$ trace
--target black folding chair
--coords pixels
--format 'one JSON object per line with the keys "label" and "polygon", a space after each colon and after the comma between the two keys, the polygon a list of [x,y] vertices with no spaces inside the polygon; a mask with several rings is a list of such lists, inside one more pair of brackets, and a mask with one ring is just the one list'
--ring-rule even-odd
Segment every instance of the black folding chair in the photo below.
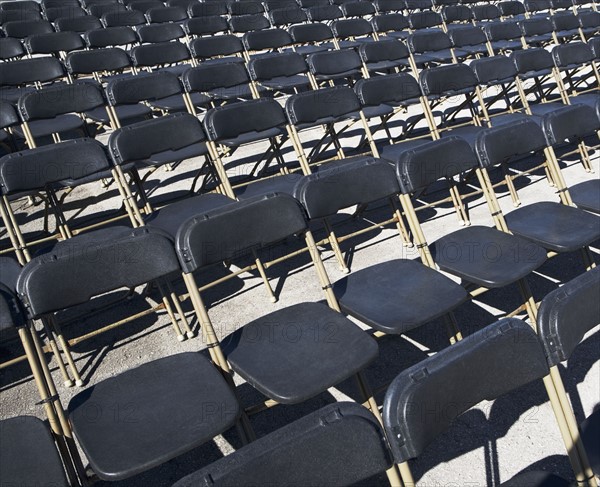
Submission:
{"label": "black folding chair", "polygon": [[59,83],[65,80],[65,71],[62,65],[56,58],[50,57],[39,57],[41,58],[27,59],[0,63],[0,98],[13,104],[16,104],[21,95],[52,83]]}
{"label": "black folding chair", "polygon": [[342,49],[344,50],[327,51],[308,54],[307,61],[310,71],[313,88],[317,89],[321,86],[334,86],[336,82],[352,86],[358,79],[369,76],[364,71],[361,59],[354,49]]}
{"label": "black folding chair", "polygon": [[83,34],[91,30],[103,28],[99,18],[99,17],[92,15],[87,15],[79,17],[63,17],[57,18],[54,22],[55,27],[57,32],[74,32],[79,34]]}
{"label": "black folding chair", "polygon": [[66,53],[83,48],[84,46],[81,36],[74,32],[52,32],[54,33],[32,35],[23,40],[27,50],[30,55],[42,54],[48,54],[53,55],[62,60],[64,60]]}
{"label": "black folding chair", "polygon": [[118,26],[114,27],[110,27],[87,30],[83,35],[87,47],[96,50],[99,48],[124,46],[125,47],[132,46],[138,43],[138,39],[133,29],[128,26]]}
{"label": "black folding chair", "polygon": [[248,71],[256,89],[260,88],[263,93],[275,96],[279,94],[289,95],[306,89],[310,87],[310,80],[308,74],[308,67],[304,59],[299,53],[293,52],[284,52],[259,57],[250,60],[248,64]]}
{"label": "black folding chair", "polygon": [[[239,416],[239,407],[232,389],[217,369],[199,353],[189,352],[174,355],[149,362],[103,380],[75,395],[69,402],[65,435],[76,437],[95,474],[102,479],[112,481],[128,478],[157,466],[202,444],[231,427]],[[122,287],[132,287],[180,270],[171,240],[147,229],[118,229],[86,246],[76,246],[74,241],[66,241],[48,254],[38,257],[23,270],[18,285],[19,294],[26,300],[29,317],[33,319],[88,302],[91,297]],[[108,411],[113,404],[129,405],[122,413],[135,420],[116,421],[113,414],[100,413],[91,417],[90,411]],[[90,260],[90,250],[98,257]]]}
{"label": "black folding chair", "polygon": [[[564,435],[564,414],[551,383],[548,367],[542,347],[531,327],[518,319],[504,319],[474,333],[469,339],[445,349],[402,372],[391,384],[386,394],[383,413],[384,423],[394,458],[399,467],[405,485],[416,485],[407,461],[418,458],[437,437],[451,426],[455,419],[483,400],[491,400],[543,378],[557,421],[561,427],[566,448],[579,481],[591,480],[590,476],[584,476],[579,465],[573,442]],[[542,472],[528,472],[499,485],[506,486],[544,486],[567,487],[570,483],[557,476]],[[428,414],[432,403],[445,414]]]}
{"label": "black folding chair", "polygon": [[54,29],[51,23],[46,20],[18,20],[7,22],[2,25],[2,30],[6,36],[21,39],[23,39],[31,35],[49,33],[54,32]]}
{"label": "black folding chair", "polygon": [[11,61],[15,61],[20,59],[27,53],[22,43],[19,39],[13,38],[5,38],[0,38],[0,60],[4,62]]}
{"label": "black folding chair", "polygon": [[229,63],[233,62],[244,63],[244,49],[241,39],[234,35],[217,35],[219,36],[202,37],[191,40],[189,46],[190,51],[195,60],[203,64],[216,63],[224,62]]}

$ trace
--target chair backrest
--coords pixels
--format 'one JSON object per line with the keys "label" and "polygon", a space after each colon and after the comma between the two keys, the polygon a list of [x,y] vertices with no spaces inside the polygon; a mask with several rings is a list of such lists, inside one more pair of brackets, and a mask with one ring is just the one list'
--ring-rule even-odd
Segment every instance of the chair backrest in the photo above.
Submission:
{"label": "chair backrest", "polygon": [[398,464],[419,456],[434,439],[449,428],[454,419],[483,400],[491,400],[547,375],[548,368],[542,347],[533,330],[528,324],[514,318],[499,321],[476,332],[471,336],[407,369],[395,378],[386,393],[383,410],[383,420],[394,458]]}
{"label": "chair backrest", "polygon": [[21,21],[13,21],[5,23],[2,27],[7,37],[12,37],[22,39],[31,35],[54,32],[54,30],[51,23],[45,20],[25,20]]}
{"label": "chair backrest", "polygon": [[146,24],[146,19],[143,13],[135,10],[131,11],[129,10],[123,11],[119,10],[104,13],[101,17],[101,20],[105,27],[126,26],[137,26]]}
{"label": "chair backrest", "polygon": [[[88,9],[89,13],[99,18],[104,24],[103,17],[106,13],[118,12],[126,12],[128,11],[124,5],[120,3],[110,3],[106,4],[97,4],[91,5]],[[113,22],[112,18],[109,23]]]}
{"label": "chair backrest", "polygon": [[21,96],[18,102],[18,106],[19,112],[23,120],[27,122],[38,119],[50,119],[62,114],[73,113],[81,113],[105,105],[104,97],[101,89],[95,84],[84,82],[79,82],[72,84],[62,84],[41,89],[26,93]]}
{"label": "chair backrest", "polygon": [[241,135],[254,132],[258,133],[269,130],[283,127],[286,123],[284,111],[277,101],[270,99],[247,100],[243,103],[234,103],[208,110],[204,119],[204,128],[210,140],[218,140],[233,139]]}
{"label": "chair backrest", "polygon": [[409,27],[408,19],[404,15],[400,13],[389,13],[391,14],[386,14],[374,16],[371,22],[375,31],[380,33],[391,32],[399,32],[404,30]]}
{"label": "chair backrest", "polygon": [[212,16],[219,15],[219,16],[228,14],[227,2],[215,1],[207,1],[205,2],[198,2],[193,4],[188,7],[188,14],[191,18],[200,17]]}
{"label": "chair backrest", "polygon": [[266,29],[270,27],[270,23],[264,14],[251,14],[247,15],[232,16],[229,20],[229,24],[231,32],[243,33],[252,31]]}
{"label": "chair backrest", "polygon": [[135,31],[130,26],[116,26],[96,29],[88,31],[83,36],[88,47],[93,48],[101,48],[113,46],[124,46],[137,43],[138,41]]}
{"label": "chair backrest", "polygon": [[374,5],[370,2],[358,1],[350,1],[342,4],[340,7],[344,14],[348,18],[353,17],[357,17],[361,18],[366,16],[375,15],[375,9]]}
{"label": "chair backrest", "polygon": [[269,11],[269,17],[273,26],[284,26],[296,24],[300,24],[308,20],[306,13],[300,8],[297,5],[293,7],[282,8],[276,9]]}
{"label": "chair backrest", "polygon": [[275,10],[290,8],[299,8],[298,3],[294,0],[267,0],[263,2],[267,11],[269,12]]}
{"label": "chair backrest", "polygon": [[369,42],[361,43],[358,50],[362,61],[366,63],[377,63],[383,61],[407,60],[409,57],[409,51],[405,44],[396,39],[391,38],[373,42]]}
{"label": "chair backrest", "polygon": [[523,4],[527,12],[533,13],[543,11],[547,11],[551,9],[551,5],[550,0],[524,0]]}
{"label": "chair backrest", "polygon": [[448,34],[454,47],[485,45],[487,39],[482,29],[475,26],[461,26],[449,30]]}
{"label": "chair backrest", "polygon": [[360,18],[355,19],[336,20],[332,24],[332,30],[336,37],[343,39],[353,37],[357,37],[369,35],[373,34],[373,27],[367,20]]}
{"label": "chair backrest", "polygon": [[296,25],[289,27],[289,32],[292,38],[295,43],[309,43],[320,42],[332,39],[333,38],[333,34],[329,26],[323,23],[312,23],[310,24]]}
{"label": "chair backrest", "polygon": [[543,149],[546,145],[544,134],[540,126],[531,120],[526,119],[509,124],[505,124],[490,128],[483,131],[478,135],[475,145],[478,159],[481,166],[486,168],[507,162],[513,158],[526,155]]}
{"label": "chair backrest", "polygon": [[412,29],[416,30],[429,28],[442,25],[443,20],[440,14],[436,12],[430,11],[425,10],[425,11],[418,12],[410,14],[408,18],[409,24]]}
{"label": "chair backrest", "polygon": [[148,44],[134,47],[129,53],[135,66],[144,67],[151,67],[182,62],[190,59],[191,55],[185,44],[177,41],[171,42],[164,42],[153,44]]}
{"label": "chair backrest", "polygon": [[537,18],[527,19],[519,22],[522,31],[525,36],[535,36],[550,33],[552,32],[554,28],[552,23],[550,19],[542,18]]}
{"label": "chair backrest", "polygon": [[108,83],[105,91],[109,103],[114,106],[122,104],[133,104],[142,101],[149,101],[167,97],[176,94],[181,93],[182,89],[179,80],[174,74],[167,72],[158,72],[156,73],[142,74],[125,78],[116,79]]}
{"label": "chair backrest", "polygon": [[15,86],[24,85],[36,82],[46,82],[56,80],[63,77],[65,73],[62,65],[55,57],[38,57],[40,58],[27,59],[0,63],[0,86]]}
{"label": "chair backrest", "polygon": [[205,142],[206,138],[201,122],[191,114],[185,113],[175,113],[149,120],[142,121],[122,127],[111,134],[108,144],[109,150],[114,163],[121,165],[129,162],[142,161],[149,158],[153,155],[169,151],[176,151],[192,145]]}
{"label": "chair backrest", "polygon": [[511,17],[523,15],[525,14],[525,6],[520,1],[516,0],[509,0],[505,1],[500,1],[497,5],[503,17]]}
{"label": "chair backrest", "polygon": [[232,454],[213,463],[207,467],[180,480],[172,487],[189,487],[207,484],[218,486],[235,485],[248,487],[255,485],[276,485],[283,477],[288,486],[316,485],[351,485],[387,470],[392,464],[381,427],[369,411],[355,403],[337,403],[327,406],[296,421],[248,445]]}
{"label": "chair backrest", "polygon": [[227,20],[220,16],[215,15],[213,16],[198,17],[187,20],[183,25],[186,32],[190,35],[199,36],[210,35],[222,32],[228,32],[228,27]]}
{"label": "chair backrest", "polygon": [[141,26],[136,30],[141,43],[160,43],[172,41],[179,39],[186,35],[180,25],[175,23],[166,23],[164,24],[153,24]]}
{"label": "chair backrest", "polygon": [[14,0],[16,1],[5,1],[0,4],[0,11],[15,10],[31,10],[39,12],[40,10],[40,4],[33,0],[18,0],[20,1]]}
{"label": "chair backrest", "polygon": [[500,55],[491,57],[474,60],[470,65],[474,72],[478,82],[481,85],[491,85],[513,81],[517,75],[517,71],[515,66],[511,59],[504,56]]}
{"label": "chair backrest", "polygon": [[87,15],[80,17],[62,17],[57,19],[54,23],[56,30],[60,32],[74,32],[82,34],[91,30],[102,28],[102,25],[98,17],[93,15]]}
{"label": "chair backrest", "polygon": [[594,54],[590,46],[581,42],[570,42],[572,43],[563,44],[555,46],[552,50],[552,55],[555,65],[559,68],[578,68],[588,64],[594,60]]}
{"label": "chair backrest", "polygon": [[252,0],[241,1],[227,2],[227,6],[231,15],[234,16],[244,15],[261,14],[265,11],[263,4],[261,2]]}
{"label": "chair backrest", "polygon": [[353,49],[342,49],[344,50],[318,52],[311,54],[307,57],[307,63],[311,72],[317,76],[334,77],[337,75],[344,75],[349,72],[358,71],[362,68],[362,64],[359,54]]}
{"label": "chair backrest", "polygon": [[401,12],[405,10],[406,6],[403,0],[375,0],[374,4],[375,4],[376,8],[379,13],[386,13]]}
{"label": "chair backrest", "polygon": [[27,37],[24,42],[25,46],[30,54],[57,54],[61,52],[68,52],[83,48],[84,44],[81,36],[74,32],[52,32],[54,33],[42,34],[38,34]]}
{"label": "chair backrest", "polygon": [[70,73],[76,75],[87,75],[107,71],[117,71],[122,70],[131,66],[131,61],[128,55],[123,49],[114,47],[73,52],[68,55],[65,61],[65,65]]}
{"label": "chair backrest", "polygon": [[520,77],[524,77],[535,76],[539,74],[546,74],[550,72],[554,66],[554,62],[551,53],[542,48],[531,48],[529,49],[512,52],[510,56],[514,63]]}
{"label": "chair backrest", "polygon": [[21,122],[20,121],[18,114],[12,104],[0,100],[0,129],[8,128],[17,124]]}
{"label": "chair backrest", "polygon": [[193,39],[190,43],[190,51],[195,58],[202,59],[207,59],[218,56],[228,56],[238,54],[243,52],[243,46],[240,38],[239,38],[234,35],[221,35],[202,38]]}
{"label": "chair backrest", "polygon": [[465,93],[473,92],[478,82],[474,72],[467,64],[454,64],[425,69],[419,74],[419,82],[424,95],[431,98],[435,98],[443,96],[450,96]]}
{"label": "chair backrest", "polygon": [[421,95],[421,91],[418,83],[415,78],[407,73],[399,73],[395,74],[359,80],[354,87],[360,101],[363,106],[378,106],[385,103],[399,103],[406,102],[411,104],[418,102]]}
{"label": "chair backrest", "polygon": [[205,92],[219,88],[227,88],[247,84],[251,81],[243,64],[239,63],[219,63],[217,64],[204,64],[187,70],[182,74],[181,78],[184,88],[187,92]]}
{"label": "chair backrest", "polygon": [[0,38],[0,60],[15,60],[21,58],[25,54],[25,50],[23,45],[19,39],[13,38]]}
{"label": "chair backrest", "polygon": [[359,204],[367,204],[399,193],[399,187],[395,176],[393,167],[388,163],[378,159],[369,158],[352,161],[342,165],[331,167],[325,167],[316,173],[302,177],[295,185],[293,194],[303,205],[310,219],[324,218],[334,215],[342,209]]}
{"label": "chair backrest", "polygon": [[449,5],[442,8],[442,14],[443,18],[446,23],[459,22],[466,22],[470,21],[473,17],[473,13],[471,9],[464,5]]}
{"label": "chair backrest", "polygon": [[354,114],[361,109],[360,101],[355,93],[350,87],[344,86],[334,87],[300,93],[290,96],[286,101],[285,109],[288,120],[291,124],[305,128],[309,126],[319,125],[328,121],[335,121],[347,115]]}
{"label": "chair backrest", "polygon": [[276,28],[276,29],[259,30],[245,33],[243,36],[242,41],[247,51],[258,51],[268,49],[276,49],[291,45],[293,41],[289,33],[285,30]]}
{"label": "chair backrest", "polygon": [[438,180],[455,176],[476,167],[478,163],[477,158],[470,146],[464,139],[454,136],[450,136],[439,140],[425,143],[407,151],[401,154],[396,164],[396,173],[402,194],[409,194],[426,187]]}
{"label": "chair backrest", "polygon": [[556,32],[564,31],[576,31],[579,27],[579,21],[577,17],[573,14],[569,12],[558,12],[551,17],[552,26]]}
{"label": "chair backrest", "polygon": [[423,31],[418,31],[412,34],[408,37],[408,44],[412,52],[417,53],[424,53],[430,51],[436,51],[448,49],[452,47],[451,41],[447,34],[441,31],[431,30],[421,30]]}
{"label": "chair backrest", "polygon": [[32,10],[17,10],[13,9],[13,10],[0,11],[0,24],[4,24],[8,22],[17,21],[42,20],[41,16],[39,12]]}
{"label": "chair backrest", "polygon": [[306,73],[308,69],[303,57],[299,54],[294,52],[285,52],[262,56],[250,60],[248,64],[248,70],[253,80],[267,80],[283,76],[290,76],[302,73]]}
{"label": "chair backrest", "polygon": [[339,7],[335,5],[324,5],[320,6],[315,6],[307,9],[307,13],[308,17],[311,22],[321,22],[335,20],[343,17],[343,13]]}
{"label": "chair backrest", "polygon": [[114,227],[110,233],[110,237],[101,242],[83,235],[63,241],[50,252],[34,258],[24,268],[17,283],[17,290],[26,308],[28,315],[32,318],[87,302],[93,297],[123,287],[132,288],[171,274],[180,271],[172,241],[160,233],[147,227],[135,229],[124,227]]}
{"label": "chair backrest", "polygon": [[193,217],[182,224],[177,233],[175,247],[184,273],[190,273],[202,267],[239,257],[252,250],[257,249],[282,240],[287,237],[305,232],[307,225],[303,210],[296,199],[286,194],[267,194],[232,203]]}
{"label": "chair backrest", "polygon": [[540,340],[545,350],[548,362],[551,367],[569,358],[585,334],[600,323],[600,306],[598,302],[598,296],[600,292],[600,268],[596,268],[581,275],[548,294],[543,300],[539,310],[537,321]]}
{"label": "chair backrest", "polygon": [[581,104],[575,104],[551,112],[544,115],[542,119],[542,128],[548,145],[553,145],[562,144],[568,141],[579,141],[588,135],[592,135],[600,129],[600,119],[592,106]]}
{"label": "chair backrest", "polygon": [[474,5],[471,7],[475,20],[480,21],[490,21],[499,19],[501,17],[501,13],[499,9],[496,5],[490,4],[484,4],[480,5]]}
{"label": "chair backrest", "polygon": [[70,181],[80,179],[111,167],[102,144],[92,139],[76,139],[9,154],[0,159],[0,192],[5,195],[34,190],[43,190],[49,185],[63,181]]}
{"label": "chair backrest", "polygon": [[510,22],[492,22],[484,25],[484,31],[490,41],[512,40],[519,39],[522,35],[519,25],[515,22]]}
{"label": "chair backrest", "polygon": [[162,6],[158,7],[149,8],[145,13],[149,23],[156,23],[179,22],[186,20],[188,17],[186,10],[184,8],[177,6],[171,6],[169,7]]}
{"label": "chair backrest", "polygon": [[44,14],[48,21],[53,22],[59,18],[67,18],[84,17],[88,13],[80,7],[73,5],[67,5],[65,6],[59,6],[45,9]]}
{"label": "chair backrest", "polygon": [[577,14],[581,28],[590,28],[595,27],[597,28],[600,24],[600,12],[594,11],[584,11]]}

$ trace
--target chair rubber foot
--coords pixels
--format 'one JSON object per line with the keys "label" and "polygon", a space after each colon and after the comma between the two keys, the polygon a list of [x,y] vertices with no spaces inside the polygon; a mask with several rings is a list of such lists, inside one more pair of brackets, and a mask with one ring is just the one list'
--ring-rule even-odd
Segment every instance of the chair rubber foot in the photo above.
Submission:
{"label": "chair rubber foot", "polygon": [[514,207],[518,207],[521,206],[521,202],[519,201],[515,202],[513,204]]}
{"label": "chair rubber foot", "polygon": [[177,335],[177,339],[179,342],[183,342],[185,340],[185,336],[181,334],[179,335]]}
{"label": "chair rubber foot", "polygon": [[67,387],[73,387],[74,384],[72,380],[65,380],[64,382],[64,386]]}
{"label": "chair rubber foot", "polygon": [[341,272],[344,274],[349,274],[349,272],[350,272],[348,268],[345,268],[341,269]]}
{"label": "chair rubber foot", "polygon": [[191,331],[187,331],[189,332],[186,332],[186,336],[191,339],[192,337],[193,339],[196,335],[195,332]]}
{"label": "chair rubber foot", "polygon": [[78,387],[82,387],[84,385],[84,381],[80,379],[75,381],[75,385]]}
{"label": "chair rubber foot", "polygon": [[459,222],[460,226],[466,226],[467,224],[464,220],[460,220]]}
{"label": "chair rubber foot", "polygon": [[272,303],[276,303],[278,301],[277,297],[273,296],[271,298],[270,296],[270,300]]}

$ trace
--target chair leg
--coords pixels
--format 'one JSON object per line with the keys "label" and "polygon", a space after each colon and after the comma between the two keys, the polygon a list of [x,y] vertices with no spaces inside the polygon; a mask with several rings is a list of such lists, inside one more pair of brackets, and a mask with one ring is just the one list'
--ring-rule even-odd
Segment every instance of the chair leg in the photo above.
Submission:
{"label": "chair leg", "polygon": [[343,255],[339,246],[339,243],[333,229],[327,219],[323,219],[324,224],[326,230],[328,234],[328,239],[340,268],[341,272],[345,274],[349,274],[349,270],[347,266]]}
{"label": "chair leg", "polygon": [[446,324],[448,336],[451,344],[454,344],[463,339],[462,334],[459,328],[455,317],[452,312],[445,315],[444,318]]}
{"label": "chair leg", "polygon": [[524,278],[518,281],[520,292],[524,301],[530,323],[533,328],[537,331],[537,306],[534,299],[530,288],[528,283]]}
{"label": "chair leg", "polygon": [[171,283],[167,280],[167,287],[169,291],[172,300],[175,306],[178,316],[179,316],[188,338],[192,338],[196,335],[191,328],[183,310],[181,306],[181,302],[178,295],[173,289]]}
{"label": "chair leg", "polygon": [[178,321],[174,313],[169,300],[167,296],[168,296],[160,282],[157,282],[158,288],[161,295],[163,304],[168,315],[170,319],[173,329],[176,334],[177,340],[181,342],[185,340],[185,336],[183,335],[179,326]]}
{"label": "chair leg", "polygon": [[43,319],[42,321],[43,326],[47,337],[50,348],[57,362],[57,364],[63,378],[63,382],[66,387],[73,387],[73,381],[70,376],[68,372],[55,339],[53,332],[50,326]]}
{"label": "chair leg", "polygon": [[59,343],[65,355],[69,367],[75,380],[75,385],[79,387],[83,386],[83,381],[80,375],[73,358],[70,349],[69,345],[63,334],[59,324],[52,317],[48,317],[49,325],[56,331],[56,335]]}
{"label": "chair leg", "polygon": [[269,298],[272,303],[276,303],[278,299],[273,290],[265,270],[264,266],[262,262],[258,256],[255,250],[252,251],[255,260],[255,264],[260,276],[265,286]]}

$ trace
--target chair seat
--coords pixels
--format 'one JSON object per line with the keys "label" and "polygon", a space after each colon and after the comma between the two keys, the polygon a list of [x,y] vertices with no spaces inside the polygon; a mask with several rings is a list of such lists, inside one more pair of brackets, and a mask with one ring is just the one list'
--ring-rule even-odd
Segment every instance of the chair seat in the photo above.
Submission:
{"label": "chair seat", "polygon": [[470,45],[460,46],[460,50],[465,53],[470,54],[486,53],[488,52],[487,47],[484,43],[483,45]]}
{"label": "chair seat", "polygon": [[547,103],[540,103],[530,104],[530,108],[533,115],[540,116],[540,117],[549,113],[551,113],[557,110],[564,109],[565,105],[561,103],[557,102],[551,102]]}
{"label": "chair seat", "polygon": [[231,427],[239,414],[239,406],[231,389],[219,371],[199,353],[182,353],[147,363],[104,380],[74,396],[68,405],[69,418],[76,436],[95,473],[103,480],[120,480],[137,474],[161,464],[202,444]]}
{"label": "chair seat", "polygon": [[54,441],[46,424],[39,419],[31,416],[20,416],[0,421],[0,430],[3,438],[0,444],[0,463],[2,467],[2,485],[45,486],[67,487],[69,485],[57,450]]}
{"label": "chair seat", "polygon": [[[84,122],[79,116],[72,114],[65,114],[49,119],[43,119],[30,121],[28,124],[34,138],[50,135],[54,133],[62,133],[78,129],[83,126]],[[13,132],[20,137],[24,139],[24,134],[22,128],[18,126],[13,127]]]}
{"label": "chair seat", "polygon": [[442,270],[455,275],[469,282],[488,288],[500,288],[517,281],[525,277],[544,263],[547,257],[544,249],[524,239],[485,226],[472,226],[454,232],[438,240],[430,246],[436,262]]}
{"label": "chair seat", "polygon": [[377,106],[368,106],[363,108],[363,112],[367,120],[369,120],[376,117],[380,117],[394,113],[394,109],[392,106],[385,104],[381,104]]}
{"label": "chair seat", "polygon": [[596,114],[600,120],[600,94],[590,93],[585,94],[581,94],[576,96],[572,98],[572,103],[583,104],[587,105],[591,107],[596,110]]}
{"label": "chair seat", "polygon": [[246,99],[250,99],[253,97],[252,92],[249,85],[238,85],[234,86],[225,88],[220,88],[208,91],[208,94],[214,99],[228,100],[242,98]]}
{"label": "chair seat", "polygon": [[397,67],[405,67],[409,65],[409,61],[406,59],[398,59],[396,60],[387,60],[378,62],[368,63],[366,65],[368,71],[371,72],[378,71],[389,70],[393,69]]}
{"label": "chair seat", "polygon": [[594,179],[592,180],[586,181],[573,186],[569,189],[573,202],[580,208],[600,215],[600,179]]}
{"label": "chair seat", "polygon": [[381,158],[389,161],[395,163],[399,161],[402,154],[407,151],[412,150],[416,148],[421,145],[431,142],[431,139],[428,137],[424,138],[400,142],[385,146],[382,150],[380,154]]}
{"label": "chair seat", "polygon": [[222,340],[223,349],[233,370],[264,395],[285,404],[293,404],[307,400],[357,373],[378,356],[378,346],[374,339],[342,315],[322,303],[301,303],[271,313],[246,325]]}
{"label": "chair seat", "polygon": [[467,299],[468,295],[464,288],[442,274],[415,261],[398,259],[374,265],[351,274],[335,283],[333,289],[339,301],[342,310],[373,328],[389,334],[400,334],[418,327],[447,313],[461,304]]}
{"label": "chair seat", "polygon": [[205,142],[201,142],[192,144],[181,149],[173,150],[169,150],[153,154],[150,158],[138,161],[136,161],[136,165],[140,167],[149,166],[158,166],[169,163],[185,160],[204,155],[208,153],[208,149]]}
{"label": "chair seat", "polygon": [[445,137],[457,136],[467,141],[471,147],[475,148],[475,143],[478,136],[481,132],[487,130],[483,127],[468,125],[470,126],[465,126],[443,131],[441,134],[442,138]]}
{"label": "chair seat", "polygon": [[21,267],[18,262],[14,259],[9,257],[0,257],[0,284],[2,284],[9,288],[10,290],[15,291],[16,287],[16,283],[18,278],[21,271]]}
{"label": "chair seat", "polygon": [[239,147],[239,146],[257,141],[275,137],[284,133],[284,130],[280,128],[272,128],[261,131],[255,131],[244,133],[234,138],[227,139],[223,139],[219,140],[219,144],[231,147]]}
{"label": "chair seat", "polygon": [[310,54],[332,50],[334,47],[333,43],[329,42],[323,44],[315,45],[311,45],[295,46],[294,51],[304,56],[308,56]]}
{"label": "chair seat", "polygon": [[[115,107],[118,117],[121,122],[128,120],[145,117],[151,113],[151,108],[141,103],[139,104],[132,104],[122,105]],[[85,113],[85,116],[90,119],[96,121],[107,124],[110,122],[108,115],[104,107],[99,107]]]}
{"label": "chair seat", "polygon": [[445,49],[437,51],[427,51],[421,55],[431,60],[441,62],[451,61],[453,58],[451,49]]}
{"label": "chair seat", "polygon": [[581,424],[582,438],[593,472],[597,475],[600,475],[600,443],[597,438],[600,438],[600,409],[598,408]]}
{"label": "chair seat", "polygon": [[157,210],[147,217],[145,221],[147,225],[165,231],[174,238],[178,229],[184,221],[196,215],[202,214],[209,211],[227,204],[232,203],[232,199],[216,193],[196,196],[172,203],[159,210]]}
{"label": "chair seat", "polygon": [[568,487],[572,484],[563,478],[548,472],[540,471],[532,471],[520,474],[507,481],[500,484],[500,487]]}
{"label": "chair seat", "polygon": [[501,40],[499,41],[492,41],[492,48],[495,50],[518,50],[523,48],[521,41]]}
{"label": "chair seat", "polygon": [[553,202],[539,202],[516,209],[505,216],[508,227],[514,234],[521,236],[551,250],[558,252],[570,252],[583,248],[600,238],[600,218],[583,210]]}

